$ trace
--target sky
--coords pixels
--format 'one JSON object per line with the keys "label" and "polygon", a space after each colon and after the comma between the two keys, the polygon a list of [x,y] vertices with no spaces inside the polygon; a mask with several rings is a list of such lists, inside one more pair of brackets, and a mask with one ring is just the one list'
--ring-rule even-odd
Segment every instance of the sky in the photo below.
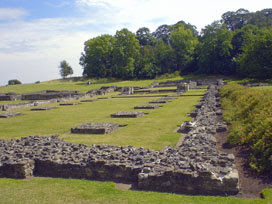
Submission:
{"label": "sky", "polygon": [[266,8],[272,8],[272,0],[266,0],[251,1],[247,0],[230,0],[226,1],[212,0],[138,0],[0,0],[0,85],[5,85],[11,79],[17,79],[24,83],[33,83],[37,81],[43,81],[60,78],[59,67],[60,61],[65,60],[71,65],[74,71],[74,76],[81,76],[83,71],[79,63],[79,59],[84,49],[84,42],[94,37],[104,34],[109,34],[114,35],[116,31],[127,27],[130,31],[135,32],[142,27],[147,27],[153,32],[159,26],[165,24],[171,25],[181,20],[196,26],[199,31],[207,25],[216,20],[220,20],[222,14],[228,11],[235,11],[240,8],[244,8],[252,12]]}

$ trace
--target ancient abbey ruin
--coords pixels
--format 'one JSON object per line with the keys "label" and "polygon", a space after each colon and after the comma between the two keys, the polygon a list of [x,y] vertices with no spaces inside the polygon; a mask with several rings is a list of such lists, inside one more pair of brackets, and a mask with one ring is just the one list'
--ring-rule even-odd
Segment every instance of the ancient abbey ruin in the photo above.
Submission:
{"label": "ancient abbey ruin", "polygon": [[[165,87],[177,87],[173,94],[165,96],[156,100],[150,99],[150,104],[140,104],[134,109],[155,109],[166,103],[181,97],[183,93],[200,85],[205,84],[210,85],[195,110],[189,113],[193,120],[180,125],[179,130],[184,136],[183,143],[176,147],[167,146],[158,152],[150,149],[136,148],[132,146],[92,145],[75,144],[69,143],[55,136],[48,137],[32,136],[19,139],[5,140],[0,140],[0,177],[23,179],[35,176],[42,177],[68,178],[113,181],[133,184],[137,189],[164,192],[211,195],[236,195],[239,191],[239,178],[234,162],[234,155],[218,151],[216,147],[216,134],[227,130],[227,125],[218,118],[221,114],[219,92],[220,86],[225,82],[221,81],[171,81],[167,82],[156,82],[144,88]],[[45,92],[51,96],[41,96],[35,93],[33,97],[35,101],[38,97],[48,103],[74,98],[81,99],[87,96],[103,95],[107,93],[117,91],[121,92],[120,97],[125,97],[141,90],[137,87],[129,88],[121,88],[113,86],[93,90],[85,94],[78,94],[72,91],[68,96],[61,92],[55,99],[56,92]],[[87,123],[76,127],[72,127],[71,132],[85,134],[109,134],[123,126],[119,124],[103,123],[97,124]],[[112,117],[138,117],[146,115],[142,111],[130,112],[121,110],[117,114],[113,112]],[[1,95],[6,99],[9,95],[11,100],[20,97],[12,94]],[[33,106],[37,106],[39,102],[33,102]],[[9,110],[8,105],[1,110]]]}

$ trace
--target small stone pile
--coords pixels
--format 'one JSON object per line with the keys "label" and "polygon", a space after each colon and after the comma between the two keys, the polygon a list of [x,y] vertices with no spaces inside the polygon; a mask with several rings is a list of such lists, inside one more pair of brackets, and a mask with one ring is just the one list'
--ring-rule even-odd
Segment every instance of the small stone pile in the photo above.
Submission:
{"label": "small stone pile", "polygon": [[71,133],[82,134],[108,134],[118,129],[119,129],[120,125],[119,124],[111,123],[87,123],[82,125],[81,125],[75,128],[73,128],[71,129]]}
{"label": "small stone pile", "polygon": [[160,107],[161,106],[155,105],[147,104],[149,105],[139,105],[134,107],[134,109],[156,109]]}
{"label": "small stone pile", "polygon": [[141,111],[133,112],[135,111],[121,111],[114,114],[111,114],[111,117],[114,118],[136,118],[141,117],[145,115],[145,113]]}
{"label": "small stone pile", "polygon": [[21,115],[21,113],[7,112],[5,113],[0,113],[0,118],[9,118],[19,116]]}

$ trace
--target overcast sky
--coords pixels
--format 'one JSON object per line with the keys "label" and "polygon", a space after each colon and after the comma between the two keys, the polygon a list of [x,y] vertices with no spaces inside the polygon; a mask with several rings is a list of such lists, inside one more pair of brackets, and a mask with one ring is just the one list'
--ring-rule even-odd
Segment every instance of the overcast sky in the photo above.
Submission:
{"label": "overcast sky", "polygon": [[74,76],[81,76],[82,72],[82,67],[78,64],[81,52],[83,52],[84,42],[89,39],[102,34],[115,34],[116,30],[127,28],[134,33],[141,27],[147,27],[153,32],[159,26],[163,24],[173,24],[181,20],[196,26],[199,31],[205,26],[211,23],[215,20],[219,20],[222,14],[228,11],[235,11],[242,7],[252,12],[266,8],[272,8],[272,0],[266,0],[251,1],[247,0],[230,0],[226,1],[212,0],[124,0],[0,0],[0,85],[7,84],[8,79],[18,79],[24,83],[31,83],[37,81],[43,81],[53,79],[60,78],[58,67],[61,60],[67,60],[74,70]]}

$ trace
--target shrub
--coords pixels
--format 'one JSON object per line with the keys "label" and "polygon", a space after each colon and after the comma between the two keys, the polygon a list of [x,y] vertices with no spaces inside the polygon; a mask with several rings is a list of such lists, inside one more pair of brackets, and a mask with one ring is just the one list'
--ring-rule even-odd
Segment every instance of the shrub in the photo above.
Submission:
{"label": "shrub", "polygon": [[8,81],[8,85],[11,85],[22,84],[19,80],[15,79],[11,80]]}
{"label": "shrub", "polygon": [[232,83],[221,88],[220,94],[222,102],[222,107],[225,109],[223,117],[226,121],[232,125],[228,140],[232,144],[241,145],[245,145],[249,147],[251,151],[251,154],[249,159],[251,168],[259,172],[272,172],[272,96],[271,91],[257,90]]}

